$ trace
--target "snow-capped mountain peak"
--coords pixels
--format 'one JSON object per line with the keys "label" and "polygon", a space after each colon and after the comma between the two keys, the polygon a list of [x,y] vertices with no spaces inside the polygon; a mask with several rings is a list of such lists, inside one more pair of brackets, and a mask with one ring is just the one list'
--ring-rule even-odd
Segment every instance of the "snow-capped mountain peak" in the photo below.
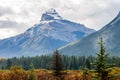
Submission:
{"label": "snow-capped mountain peak", "polygon": [[49,9],[44,13],[43,13],[40,21],[46,21],[58,19],[62,19],[62,17],[57,13],[55,9],[51,8]]}
{"label": "snow-capped mountain peak", "polygon": [[[41,21],[30,28],[22,34],[18,35],[14,37],[2,40],[0,40],[0,53],[4,53],[2,54],[0,54],[0,56],[6,56],[6,55],[10,57],[15,56],[30,55],[28,56],[37,55],[46,54],[50,53],[64,45],[65,45],[73,41],[75,41],[84,37],[85,37],[90,34],[96,31],[92,29],[90,29],[81,24],[77,23],[67,20],[63,19],[56,11],[56,10],[52,8],[50,9],[49,9],[42,14]],[[11,55],[8,55],[9,54]]]}

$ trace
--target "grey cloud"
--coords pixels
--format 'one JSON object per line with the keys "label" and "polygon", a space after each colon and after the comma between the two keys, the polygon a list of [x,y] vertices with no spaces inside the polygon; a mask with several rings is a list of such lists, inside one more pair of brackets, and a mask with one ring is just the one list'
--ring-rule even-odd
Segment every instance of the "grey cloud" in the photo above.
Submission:
{"label": "grey cloud", "polygon": [[0,21],[0,29],[6,29],[6,28],[15,30],[16,32],[21,33],[27,29],[28,27],[28,25],[24,23],[16,23],[18,22],[7,20],[9,21],[5,20],[7,21],[1,20]]}
{"label": "grey cloud", "polygon": [[64,6],[64,10],[62,14],[67,18],[71,20],[76,21],[81,23],[81,22],[87,26],[91,28],[97,29],[97,30],[104,26],[105,25],[110,21],[116,16],[120,9],[120,1],[118,0],[108,0],[110,1],[106,0],[85,0],[81,3],[77,4],[68,3],[72,5],[73,6],[67,5],[65,2]]}
{"label": "grey cloud", "polygon": [[57,8],[60,8],[61,4],[62,4],[61,1],[62,0],[51,0],[48,4],[49,6],[55,8],[53,7]]}
{"label": "grey cloud", "polygon": [[13,28],[17,27],[18,23],[13,21],[7,20],[9,21],[5,20],[0,20],[0,28]]}
{"label": "grey cloud", "polygon": [[0,6],[0,16],[3,16],[7,14],[13,14],[15,12],[9,7],[4,7]]}

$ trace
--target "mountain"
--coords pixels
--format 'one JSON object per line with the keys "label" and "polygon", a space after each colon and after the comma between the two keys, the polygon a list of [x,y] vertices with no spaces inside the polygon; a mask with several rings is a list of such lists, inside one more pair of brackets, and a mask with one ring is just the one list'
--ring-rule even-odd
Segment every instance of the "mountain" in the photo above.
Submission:
{"label": "mountain", "polygon": [[6,39],[0,40],[0,56],[5,57],[22,56],[22,55],[27,56],[33,56],[37,55],[46,54],[51,52],[56,49],[73,41],[75,41],[84,37],[96,31],[92,29],[90,29],[81,24],[77,23],[64,19],[57,13],[55,9],[51,8],[44,13],[42,15],[39,23],[34,25],[34,26],[30,28],[22,34],[12,37]]}
{"label": "mountain", "polygon": [[75,42],[69,44],[65,46],[60,48],[61,53],[65,54],[74,55],[83,55],[81,56],[85,55],[86,56],[91,55],[95,55],[96,52],[97,54],[99,50],[99,46],[98,43],[100,39],[100,37],[103,37],[103,39],[105,43],[105,45],[107,52],[109,52],[112,54],[110,55],[116,56],[120,56],[120,11],[119,14],[114,18],[116,19],[113,19],[110,23],[106,25],[101,29],[100,30],[95,32],[96,33],[91,34],[88,36],[82,39]]}

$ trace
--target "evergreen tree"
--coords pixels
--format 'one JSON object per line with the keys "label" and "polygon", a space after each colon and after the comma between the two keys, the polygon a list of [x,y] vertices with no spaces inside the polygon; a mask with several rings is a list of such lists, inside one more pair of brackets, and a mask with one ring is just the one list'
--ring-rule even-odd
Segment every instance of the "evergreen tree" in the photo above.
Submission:
{"label": "evergreen tree", "polygon": [[94,62],[96,72],[98,73],[97,79],[100,80],[98,79],[103,80],[108,80],[109,75],[108,75],[111,70],[112,66],[107,63],[109,54],[107,53],[106,52],[104,45],[104,43],[102,37],[100,38],[100,42],[98,43],[100,47],[100,51],[97,55],[97,57],[95,63]]}
{"label": "evergreen tree", "polygon": [[12,63],[10,59],[7,59],[6,65],[6,69],[10,69],[10,68],[12,65]]}
{"label": "evergreen tree", "polygon": [[62,72],[61,72],[63,69],[62,57],[61,56],[58,51],[59,50],[56,50],[53,55],[53,61],[52,65],[53,73],[55,76],[61,76],[62,74]]}
{"label": "evergreen tree", "polygon": [[86,60],[86,68],[91,69],[91,64],[89,60],[87,58]]}

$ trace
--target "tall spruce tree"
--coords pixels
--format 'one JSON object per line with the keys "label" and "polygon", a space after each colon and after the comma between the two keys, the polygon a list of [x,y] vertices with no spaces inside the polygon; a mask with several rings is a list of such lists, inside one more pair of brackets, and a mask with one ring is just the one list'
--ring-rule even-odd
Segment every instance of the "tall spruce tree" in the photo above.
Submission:
{"label": "tall spruce tree", "polygon": [[111,71],[112,67],[112,65],[108,64],[108,60],[109,54],[107,53],[106,52],[104,45],[104,43],[102,37],[100,38],[100,42],[98,43],[100,47],[100,51],[97,55],[97,56],[96,60],[94,64],[95,69],[98,74],[97,79],[97,80],[101,79],[99,80],[108,80],[109,76],[109,72]]}
{"label": "tall spruce tree", "polygon": [[62,58],[59,52],[57,51],[59,50],[56,50],[53,55],[53,59],[52,66],[54,76],[61,76],[62,74],[62,72],[60,72],[64,69],[63,68]]}

